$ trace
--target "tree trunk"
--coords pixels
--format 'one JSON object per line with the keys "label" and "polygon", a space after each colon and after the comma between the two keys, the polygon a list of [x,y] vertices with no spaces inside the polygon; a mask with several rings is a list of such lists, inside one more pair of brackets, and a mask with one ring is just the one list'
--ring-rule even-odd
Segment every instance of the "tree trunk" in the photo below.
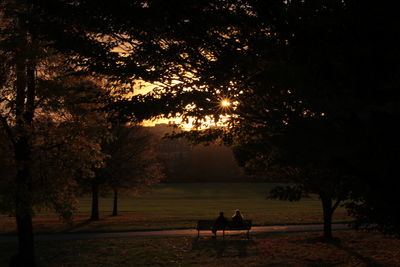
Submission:
{"label": "tree trunk", "polygon": [[93,181],[92,184],[92,204],[91,217],[90,219],[94,221],[100,220],[99,219],[99,185],[95,182],[97,181]]}
{"label": "tree trunk", "polygon": [[31,214],[22,215],[20,210],[17,212],[20,213],[16,216],[16,220],[18,232],[18,254],[14,257],[13,262],[14,266],[30,266],[34,267],[35,265],[34,242],[33,235],[32,218]]}
{"label": "tree trunk", "polygon": [[15,196],[16,210],[16,220],[18,235],[18,254],[15,258],[18,262],[15,266],[35,266],[34,247],[32,220],[32,198],[31,193],[32,185],[32,181],[30,169],[30,156],[31,148],[26,139],[21,137],[18,141],[16,145],[15,157],[18,170],[17,171],[16,179],[17,191]]}
{"label": "tree trunk", "polygon": [[117,216],[118,214],[118,189],[114,189],[113,207],[113,209],[112,216]]}
{"label": "tree trunk", "polygon": [[[27,38],[23,20],[21,18],[19,22],[20,26],[19,45],[16,51],[16,94],[15,113],[16,125],[15,123],[16,136],[14,146],[14,155],[17,170],[15,180],[17,189],[15,193],[15,210],[18,235],[18,254],[12,260],[13,266],[35,266],[34,245],[32,219],[32,204],[33,206],[32,194],[31,151],[32,153],[31,136],[32,124],[34,113],[35,77],[32,63],[28,69],[25,53]],[[30,102],[26,107],[25,101]],[[27,94],[30,99],[27,99]]]}
{"label": "tree trunk", "polygon": [[15,158],[17,167],[16,184],[17,190],[15,193],[15,215],[18,233],[18,256],[14,259],[18,260],[20,265],[15,266],[35,266],[34,246],[32,220],[32,197],[31,193],[32,189],[32,179],[30,167],[31,153],[31,148],[26,136],[21,136],[17,142],[15,148]]}
{"label": "tree trunk", "polygon": [[333,211],[334,211],[332,207],[332,198],[324,196],[321,196],[322,203],[323,209],[324,230],[324,238],[327,239],[332,239],[332,219]]}
{"label": "tree trunk", "polygon": [[16,266],[35,266],[34,245],[32,219],[32,179],[30,166],[31,158],[31,148],[28,136],[22,134],[18,139],[15,146],[15,157],[17,168],[16,181],[17,191],[15,192],[16,216],[16,220],[18,235],[18,255],[14,259],[18,262],[14,262]]}

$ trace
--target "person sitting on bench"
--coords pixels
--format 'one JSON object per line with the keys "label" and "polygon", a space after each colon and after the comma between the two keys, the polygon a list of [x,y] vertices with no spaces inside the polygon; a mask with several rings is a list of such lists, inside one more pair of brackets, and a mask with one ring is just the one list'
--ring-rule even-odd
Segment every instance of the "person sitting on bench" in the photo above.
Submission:
{"label": "person sitting on bench", "polygon": [[236,213],[232,216],[232,223],[231,221],[232,226],[237,227],[235,226],[239,227],[243,225],[243,217],[240,211],[238,209],[234,212]]}
{"label": "person sitting on bench", "polygon": [[222,212],[220,212],[219,215],[220,216],[216,219],[212,228],[212,232],[215,236],[217,231],[218,230],[224,230],[228,222],[228,220],[224,217],[224,213]]}

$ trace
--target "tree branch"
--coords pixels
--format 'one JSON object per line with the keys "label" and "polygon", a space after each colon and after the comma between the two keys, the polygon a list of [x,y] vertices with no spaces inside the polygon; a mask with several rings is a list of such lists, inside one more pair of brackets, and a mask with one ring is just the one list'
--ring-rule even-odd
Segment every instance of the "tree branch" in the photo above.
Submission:
{"label": "tree branch", "polygon": [[4,118],[0,113],[0,120],[3,127],[7,136],[13,145],[14,147],[16,144],[16,142],[11,129],[6,119],[7,118]]}
{"label": "tree branch", "polygon": [[338,199],[332,207],[332,214],[333,212],[338,206],[342,200],[343,199]]}

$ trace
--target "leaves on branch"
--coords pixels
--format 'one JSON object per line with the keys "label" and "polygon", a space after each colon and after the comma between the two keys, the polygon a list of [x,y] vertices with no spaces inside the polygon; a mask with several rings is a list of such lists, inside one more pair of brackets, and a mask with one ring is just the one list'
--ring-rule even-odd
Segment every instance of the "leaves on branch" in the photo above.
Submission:
{"label": "leaves on branch", "polygon": [[303,189],[298,186],[277,186],[272,189],[271,189],[267,198],[272,199],[276,199],[288,201],[292,202],[295,201],[299,201],[304,195]]}

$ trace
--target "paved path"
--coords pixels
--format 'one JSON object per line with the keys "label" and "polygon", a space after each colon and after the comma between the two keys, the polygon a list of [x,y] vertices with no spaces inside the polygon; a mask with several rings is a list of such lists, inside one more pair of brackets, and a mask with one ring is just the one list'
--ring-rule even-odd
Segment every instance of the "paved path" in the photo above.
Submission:
{"label": "paved path", "polygon": [[[141,231],[123,232],[101,233],[71,233],[57,234],[35,235],[35,240],[40,241],[69,240],[106,239],[109,238],[124,238],[147,237],[167,237],[190,236],[197,237],[197,230],[193,229],[178,229],[176,230]],[[285,225],[263,226],[253,226],[250,232],[250,236],[259,234],[272,233],[299,232],[307,232],[322,231],[324,225],[320,224],[309,224],[307,225]],[[17,242],[16,236],[10,235],[0,235],[0,243]],[[346,230],[351,229],[345,224],[332,224],[332,230]],[[231,235],[243,233],[246,231],[228,231],[225,235]],[[199,236],[211,236],[211,231],[201,231]]]}

